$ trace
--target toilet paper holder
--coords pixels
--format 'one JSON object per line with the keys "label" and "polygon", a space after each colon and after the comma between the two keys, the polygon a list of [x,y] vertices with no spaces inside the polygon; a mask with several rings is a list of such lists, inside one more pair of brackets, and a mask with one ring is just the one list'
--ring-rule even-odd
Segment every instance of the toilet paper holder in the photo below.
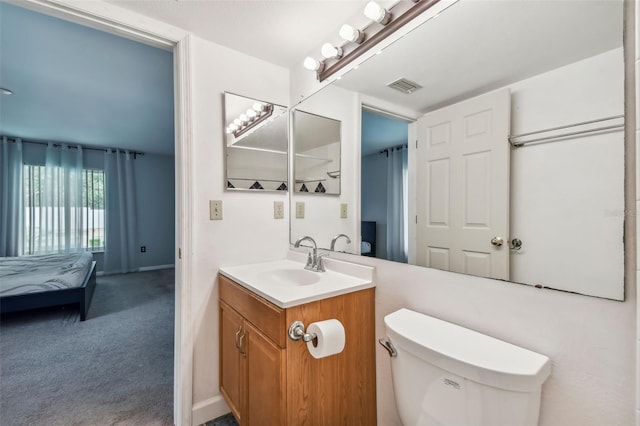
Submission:
{"label": "toilet paper holder", "polygon": [[316,339],[317,335],[314,333],[306,333],[304,323],[296,320],[290,326],[288,332],[289,337],[293,340],[296,341],[301,339],[305,342],[309,342]]}

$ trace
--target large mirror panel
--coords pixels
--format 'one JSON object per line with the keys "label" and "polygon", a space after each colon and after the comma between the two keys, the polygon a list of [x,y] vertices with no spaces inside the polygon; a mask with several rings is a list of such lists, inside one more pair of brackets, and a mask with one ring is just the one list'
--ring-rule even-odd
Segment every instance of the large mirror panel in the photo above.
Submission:
{"label": "large mirror panel", "polygon": [[267,102],[230,93],[225,92],[224,97],[225,112],[226,179],[228,190],[288,191],[288,121],[287,108]]}
{"label": "large mirror panel", "polygon": [[[621,1],[460,1],[326,88],[297,105],[297,110],[322,104],[325,110],[354,108],[341,114],[343,129],[342,153],[345,159],[342,164],[342,193],[338,199],[322,199],[323,216],[292,221],[291,239],[310,234],[329,250],[332,236],[345,232],[353,243],[337,242],[335,250],[452,271],[613,299],[623,301],[624,149],[624,70],[622,40],[623,5]],[[403,92],[389,86],[402,78],[402,87],[415,86]],[[349,206],[349,219],[339,219],[343,203]]]}

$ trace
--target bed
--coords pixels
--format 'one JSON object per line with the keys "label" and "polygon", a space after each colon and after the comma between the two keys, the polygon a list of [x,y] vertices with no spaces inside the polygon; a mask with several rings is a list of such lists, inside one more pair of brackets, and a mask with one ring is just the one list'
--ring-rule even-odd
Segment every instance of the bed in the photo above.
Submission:
{"label": "bed", "polygon": [[0,257],[0,313],[6,313],[39,308],[71,304],[78,304],[81,322],[86,319],[96,285],[96,264],[91,253],[85,252],[37,255],[14,257]]}

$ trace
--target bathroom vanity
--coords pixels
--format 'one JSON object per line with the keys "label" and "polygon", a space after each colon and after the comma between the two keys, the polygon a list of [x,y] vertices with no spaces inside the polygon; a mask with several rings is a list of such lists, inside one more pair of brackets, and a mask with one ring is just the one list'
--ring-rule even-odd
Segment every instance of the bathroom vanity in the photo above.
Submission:
{"label": "bathroom vanity", "polygon": [[[356,266],[362,268],[355,276],[343,273],[344,262],[327,261],[327,272],[321,273],[303,270],[304,263],[285,260],[221,269],[219,279],[220,332],[220,389],[235,417],[242,426],[261,425],[376,425],[374,302],[372,268]],[[311,355],[305,342],[292,340],[288,335],[290,325],[295,321],[301,321],[307,327],[312,323],[336,318],[343,324],[345,331],[345,346],[341,353],[317,359]]]}

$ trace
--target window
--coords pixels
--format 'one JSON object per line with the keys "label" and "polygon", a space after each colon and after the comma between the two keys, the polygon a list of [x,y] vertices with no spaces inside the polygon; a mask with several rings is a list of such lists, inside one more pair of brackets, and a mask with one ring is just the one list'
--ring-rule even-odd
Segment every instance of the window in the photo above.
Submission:
{"label": "window", "polygon": [[31,254],[42,252],[61,251],[70,246],[93,251],[104,250],[105,229],[104,170],[82,169],[82,184],[80,205],[70,197],[71,190],[64,185],[68,183],[61,168],[52,168],[48,177],[45,166],[24,165],[23,171],[25,220],[24,221],[24,254]]}

